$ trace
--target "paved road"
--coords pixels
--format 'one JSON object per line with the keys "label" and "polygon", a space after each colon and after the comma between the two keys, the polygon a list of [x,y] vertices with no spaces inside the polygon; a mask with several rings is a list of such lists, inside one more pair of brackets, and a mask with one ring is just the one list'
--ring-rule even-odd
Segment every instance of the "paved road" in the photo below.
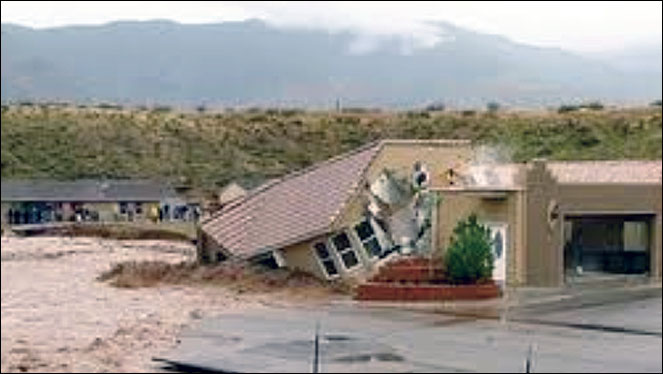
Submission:
{"label": "paved road", "polygon": [[[201,326],[184,334],[180,346],[164,358],[218,370],[246,372],[312,372],[313,340],[316,322],[320,323],[321,372],[524,372],[526,358],[531,347],[531,372],[662,372],[661,297],[636,302],[551,313],[537,316],[541,323],[509,322],[494,320],[478,320],[437,314],[353,306],[338,306],[324,310],[300,310],[282,309],[221,317],[203,321]],[[596,326],[623,328],[599,330]]]}
{"label": "paved road", "polygon": [[526,314],[518,321],[540,322],[544,324],[564,326],[574,326],[580,328],[591,328],[615,331],[623,331],[629,334],[636,334],[649,335],[661,337],[663,320],[661,305],[661,298],[650,298],[652,299],[639,300],[627,303],[609,304],[600,306],[545,313],[540,315]]}

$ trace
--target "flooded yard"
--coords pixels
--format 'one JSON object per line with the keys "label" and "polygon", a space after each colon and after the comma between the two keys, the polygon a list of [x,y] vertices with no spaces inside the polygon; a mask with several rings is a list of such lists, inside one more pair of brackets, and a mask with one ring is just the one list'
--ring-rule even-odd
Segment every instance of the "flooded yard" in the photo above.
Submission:
{"label": "flooded yard", "polygon": [[97,276],[117,262],[132,260],[154,260],[174,262],[190,259],[194,252],[194,247],[186,243],[155,241],[117,241],[87,238],[2,238],[1,348],[1,371],[107,372],[112,371],[148,372],[156,370],[151,361],[153,355],[175,346],[178,332],[204,316],[257,307],[269,301],[268,296],[252,295],[241,295],[220,287],[192,287],[172,285],[149,288],[125,289],[115,288],[96,280]]}

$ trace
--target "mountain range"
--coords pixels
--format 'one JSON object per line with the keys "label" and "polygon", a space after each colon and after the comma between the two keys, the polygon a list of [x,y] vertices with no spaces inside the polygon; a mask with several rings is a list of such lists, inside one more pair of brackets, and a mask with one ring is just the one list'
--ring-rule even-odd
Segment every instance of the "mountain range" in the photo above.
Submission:
{"label": "mountain range", "polygon": [[414,107],[434,102],[463,107],[482,106],[490,102],[517,107],[534,107],[593,100],[609,103],[648,103],[661,97],[661,46],[630,52],[585,56],[554,48],[543,48],[517,43],[498,35],[483,34],[442,22],[436,23],[443,40],[431,48],[413,48],[405,37],[380,38],[368,48],[356,48],[363,36],[350,31],[333,33],[322,30],[276,27],[260,20],[195,25],[158,21],[117,22],[96,26],[72,26],[44,29],[34,29],[12,24],[2,24],[1,53],[1,98],[3,102],[26,101],[112,102],[122,104],[162,104],[188,106],[248,106],[333,107],[339,101],[345,106]]}

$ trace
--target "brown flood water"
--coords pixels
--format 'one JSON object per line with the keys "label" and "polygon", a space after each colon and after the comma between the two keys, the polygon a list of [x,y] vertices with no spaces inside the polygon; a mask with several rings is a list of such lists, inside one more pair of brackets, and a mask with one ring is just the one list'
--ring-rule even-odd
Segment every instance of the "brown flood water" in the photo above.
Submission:
{"label": "brown flood water", "polygon": [[156,260],[177,262],[190,258],[194,253],[194,247],[185,243],[152,241],[117,241],[89,238],[3,238],[1,244],[1,272],[2,276],[1,305],[1,371],[76,372],[152,372],[158,369],[151,362],[152,357],[175,346],[178,332],[205,316],[237,311],[246,308],[259,308],[267,299],[267,295],[239,295],[223,288],[174,286],[134,289],[116,289],[94,279],[103,271],[109,269],[112,263],[130,260]]}

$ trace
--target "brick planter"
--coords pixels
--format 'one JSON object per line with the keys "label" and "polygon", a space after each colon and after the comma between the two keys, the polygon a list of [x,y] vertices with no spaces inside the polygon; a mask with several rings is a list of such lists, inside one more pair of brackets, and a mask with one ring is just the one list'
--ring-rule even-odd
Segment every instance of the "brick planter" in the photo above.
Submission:
{"label": "brick planter", "polygon": [[386,264],[380,268],[378,272],[368,282],[381,283],[443,283],[445,279],[445,275],[442,270],[434,266],[430,259],[416,257],[411,258],[401,258]]}
{"label": "brick planter", "polygon": [[475,285],[415,284],[377,283],[368,283],[358,286],[355,299],[363,301],[433,301],[456,300],[474,300],[500,297],[500,288],[494,283]]}
{"label": "brick planter", "polygon": [[381,269],[379,273],[370,280],[376,282],[415,283],[434,283],[444,279],[444,275],[439,270],[430,268],[430,267],[418,265],[406,266],[401,265],[397,267],[388,267]]}

